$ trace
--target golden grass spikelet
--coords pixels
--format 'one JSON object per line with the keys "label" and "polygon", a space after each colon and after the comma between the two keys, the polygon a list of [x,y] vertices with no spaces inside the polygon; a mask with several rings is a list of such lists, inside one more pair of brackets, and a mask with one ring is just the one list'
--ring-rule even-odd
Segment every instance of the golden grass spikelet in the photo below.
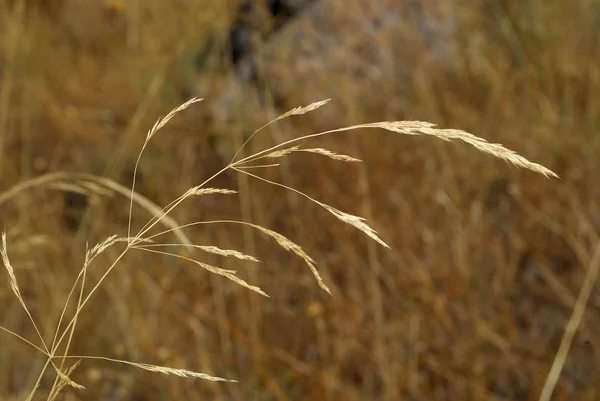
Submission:
{"label": "golden grass spikelet", "polygon": [[281,165],[277,163],[275,164],[256,165],[244,166],[238,166],[234,168],[237,169],[242,170],[245,169],[254,169],[263,168],[278,167]]}
{"label": "golden grass spikelet", "polygon": [[[179,229],[195,225],[201,224],[228,223],[239,224],[254,228],[274,239],[282,248],[301,257],[310,268],[320,287],[330,293],[330,291],[317,270],[315,266],[315,261],[298,245],[279,233],[268,229],[259,225],[241,221],[233,220],[220,220],[216,221],[191,223],[184,226],[178,227]],[[173,228],[154,235],[150,238],[165,234],[174,230]],[[136,249],[143,249],[147,250],[148,246],[144,246],[140,247],[136,247]],[[180,255],[165,253],[166,254],[178,257]],[[158,251],[153,251],[157,253],[164,253]]]}
{"label": "golden grass spikelet", "polygon": [[294,151],[301,152],[305,152],[314,153],[326,156],[332,159],[340,161],[349,162],[362,162],[362,160],[346,155],[333,152],[326,149],[320,148],[308,148],[304,149],[298,149]]}
{"label": "golden grass spikelet", "polygon": [[[247,162],[256,160],[267,155],[278,155],[278,149],[299,141],[331,134],[365,128],[378,128],[406,135],[427,135],[436,137],[446,141],[450,141],[458,139],[474,147],[478,150],[491,155],[502,159],[518,167],[522,167],[545,176],[559,178],[557,174],[545,167],[539,164],[530,161],[516,152],[506,148],[502,144],[491,143],[484,139],[464,131],[453,129],[443,129],[435,128],[436,125],[428,122],[416,121],[386,121],[382,122],[359,124],[335,129],[302,136],[284,142],[248,157],[239,162]],[[283,149],[283,155],[295,151],[296,147]]]}
{"label": "golden grass spikelet", "polygon": [[115,243],[121,241],[119,240],[123,240],[123,238],[118,236],[119,235],[112,235],[103,241],[97,244],[91,249],[87,252],[87,257],[85,258],[90,260],[101,253],[106,249]]}
{"label": "golden grass spikelet", "polygon": [[436,137],[447,141],[460,140],[474,147],[478,150],[504,160],[518,167],[524,168],[543,175],[547,177],[552,177],[559,178],[557,174],[545,167],[539,164],[530,161],[524,157],[500,144],[495,143],[491,143],[484,139],[464,131],[453,129],[444,129],[434,128],[437,126],[431,123],[418,121],[399,121],[395,122],[381,122],[354,126],[354,128],[368,127],[376,127],[406,135],[427,135]]}
{"label": "golden grass spikelet", "polygon": [[49,189],[78,193],[87,196],[95,194],[111,197],[113,196],[113,192],[109,189],[105,188],[98,184],[82,178],[77,178],[74,173],[72,179],[61,179],[48,185]]}
{"label": "golden grass spikelet", "polygon": [[72,366],[70,366],[66,373],[64,373],[58,369],[55,369],[59,378],[61,382],[62,386],[61,388],[67,385],[76,389],[80,390],[84,390],[85,388],[84,386],[79,384],[75,382],[69,377],[72,373],[79,365],[81,362],[81,360],[77,360]]}
{"label": "golden grass spikelet", "polygon": [[222,249],[215,246],[207,246],[197,245],[196,247],[208,253],[210,253],[228,257],[233,257],[238,259],[256,262],[261,262],[253,256],[246,254],[236,250],[226,249]]}
{"label": "golden grass spikelet", "polygon": [[135,246],[132,248],[136,249],[158,254],[175,257],[184,260],[191,262],[201,267],[209,272],[222,276],[248,289],[266,297],[270,297],[265,292],[258,287],[251,285],[242,279],[236,276],[237,272],[236,271],[223,269],[200,261],[170,252],[154,250],[147,247],[141,246]]}
{"label": "golden grass spikelet", "polygon": [[214,194],[236,194],[238,191],[228,189],[212,188],[201,188],[201,186],[196,186],[187,190],[183,197],[194,196],[198,196]]}
{"label": "golden grass spikelet", "polygon": [[314,260],[307,254],[304,251],[300,246],[294,243],[287,238],[281,234],[261,226],[249,223],[246,223],[262,232],[276,240],[276,241],[281,247],[287,251],[291,251],[303,259],[310,269],[316,279],[319,286],[330,294],[331,294],[329,287],[325,284],[320,274],[316,268]]}
{"label": "golden grass spikelet", "polygon": [[272,158],[280,158],[288,155],[295,151],[296,151],[301,148],[299,147],[301,146],[297,145],[290,148],[283,149],[268,153],[263,157]]}
{"label": "golden grass spikelet", "polygon": [[297,107],[277,117],[274,121],[276,121],[295,115],[301,115],[315,110],[319,108],[328,103],[332,99],[328,99],[312,103],[307,106],[301,107]]}
{"label": "golden grass spikelet", "polygon": [[294,243],[280,233],[273,231],[261,226],[249,223],[248,224],[256,228],[260,231],[270,236],[275,239],[278,244],[287,251],[290,251],[310,262],[315,263],[313,259],[308,255],[304,252],[300,246]]}
{"label": "golden grass spikelet", "polygon": [[103,241],[97,244],[91,249],[87,251],[86,256],[86,260],[89,262],[94,258],[103,252],[108,248],[113,245],[120,242],[131,243],[135,245],[142,243],[149,243],[153,241],[151,240],[142,238],[132,237],[120,237],[116,235],[112,235]]}
{"label": "golden grass spikelet", "polygon": [[329,205],[322,203],[320,203],[323,207],[331,213],[337,218],[341,221],[354,227],[358,229],[374,240],[382,245],[387,248],[390,248],[385,242],[378,237],[377,232],[370,227],[366,222],[364,218],[346,213],[339,210]]}
{"label": "golden grass spikelet", "polygon": [[[307,106],[294,108],[272,120],[252,133],[249,138],[245,141],[235,154],[232,159],[231,165],[233,164],[239,154],[252,139],[256,134],[268,126],[278,121],[294,115],[300,115],[315,110],[328,103],[330,99],[325,100],[311,103]],[[241,162],[248,161],[245,159]],[[237,166],[241,163],[236,163]]]}
{"label": "golden grass spikelet", "polygon": [[315,265],[311,262],[305,259],[306,264],[308,265],[319,286],[329,294],[332,295],[331,291],[322,278]]}
{"label": "golden grass spikelet", "polygon": [[177,369],[173,368],[154,365],[142,363],[128,362],[122,361],[125,363],[144,370],[161,373],[167,375],[174,375],[185,378],[197,378],[210,381],[217,382],[232,382],[237,383],[236,380],[227,379],[202,373],[195,372],[184,369]]}
{"label": "golden grass spikelet", "polygon": [[232,281],[248,289],[266,297],[270,296],[258,287],[249,284],[245,281],[236,276],[236,272],[220,268],[198,261],[192,260],[197,264],[210,272],[217,274],[227,278]]}
{"label": "golden grass spikelet", "polygon": [[68,385],[79,390],[85,390],[84,386],[80,385],[73,381],[69,377],[72,373],[79,365],[81,362],[81,360],[78,360],[68,369],[66,373],[61,372],[60,370],[56,369],[57,375],[59,379],[55,389],[54,388],[48,399],[50,401],[54,401],[64,388],[67,384]]}
{"label": "golden grass spikelet", "polygon": [[1,257],[4,265],[9,275],[10,285],[13,292],[22,305],[24,308],[25,306],[24,301],[21,295],[16,277],[14,273],[14,269],[11,264],[8,256],[7,251],[6,233],[4,231],[2,234],[2,242],[0,252]]}
{"label": "golden grass spikelet", "polygon": [[[67,358],[77,358],[89,360],[100,360],[127,365],[153,372],[161,373],[167,375],[173,375],[185,378],[201,379],[216,382],[226,382],[237,383],[237,380],[228,379],[203,373],[196,372],[185,369],[180,369],[163,366],[135,362],[99,356],[70,356]],[[55,356],[55,358],[63,358],[63,356]]]}
{"label": "golden grass spikelet", "polygon": [[195,97],[180,105],[172,110],[164,117],[158,120],[157,121],[147,135],[146,141],[148,141],[163,127],[178,113],[186,109],[193,104],[200,102],[204,99],[200,98],[195,98]]}
{"label": "golden grass spikelet", "polygon": [[260,262],[260,260],[255,257],[241,252],[236,250],[226,249],[222,249],[218,247],[214,246],[209,246],[189,244],[167,243],[169,244],[157,244],[141,245],[140,247],[148,248],[161,247],[182,247],[186,248],[199,249],[205,252],[227,257],[234,257],[241,260],[256,262]]}
{"label": "golden grass spikelet", "polygon": [[298,145],[289,148],[283,149],[272,152],[265,155],[264,157],[269,158],[278,158],[286,156],[294,152],[306,152],[320,154],[328,157],[332,159],[347,162],[362,162],[362,160],[346,155],[342,154],[338,154],[329,150],[321,148],[302,148]]}
{"label": "golden grass spikelet", "polygon": [[[357,228],[382,245],[388,248],[390,247],[378,237],[377,232],[370,227],[366,222],[366,219],[343,212],[331,206],[317,200],[311,197],[305,193],[288,186],[272,181],[266,179],[262,177],[244,171],[240,171],[243,173],[276,186],[279,186],[303,196],[324,208],[340,220]],[[316,272],[314,266],[307,261],[314,275]],[[277,241],[286,249],[287,249],[283,244],[288,240],[284,237],[285,241],[281,242]],[[321,279],[317,272],[317,280]],[[325,288],[321,281],[318,282],[324,288]],[[277,233],[273,233],[277,235],[282,235]],[[310,262],[315,263],[311,259]]]}

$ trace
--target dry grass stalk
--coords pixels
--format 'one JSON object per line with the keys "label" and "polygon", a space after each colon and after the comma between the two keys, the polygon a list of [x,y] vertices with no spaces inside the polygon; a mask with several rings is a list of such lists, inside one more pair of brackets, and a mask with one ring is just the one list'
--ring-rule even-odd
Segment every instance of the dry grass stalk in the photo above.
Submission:
{"label": "dry grass stalk", "polygon": [[557,174],[542,165],[532,162],[515,152],[506,148],[502,144],[491,143],[482,138],[461,130],[435,128],[435,124],[418,121],[399,121],[391,122],[381,122],[361,124],[330,130],[313,134],[307,135],[289,140],[245,158],[239,161],[239,163],[246,163],[252,161],[258,160],[292,144],[304,140],[341,132],[367,128],[377,128],[398,133],[405,135],[427,135],[436,137],[446,141],[460,140],[474,147],[478,150],[504,160],[518,167],[524,168],[543,175],[547,177],[552,177],[559,178]]}
{"label": "dry grass stalk", "polygon": [[327,104],[332,99],[326,99],[326,100],[314,102],[306,106],[302,107],[297,107],[277,117],[274,121],[278,121],[291,116],[297,115],[301,115],[315,110]]}
{"label": "dry grass stalk", "polygon": [[68,369],[66,373],[61,372],[60,370],[56,370],[57,374],[58,382],[55,387],[53,391],[49,394],[48,400],[51,401],[55,400],[62,390],[68,385],[76,389],[84,391],[85,387],[74,382],[69,377],[80,364],[82,360],[78,360],[70,367]]}
{"label": "dry grass stalk", "polygon": [[46,355],[46,351],[36,345],[27,339],[15,332],[7,328],[0,325],[0,330],[5,332],[17,338],[23,342],[27,344],[38,351],[39,352]]}
{"label": "dry grass stalk", "polygon": [[242,260],[256,262],[260,262],[260,260],[255,257],[241,252],[236,250],[226,249],[222,249],[218,247],[214,246],[192,245],[181,244],[173,243],[163,243],[159,244],[154,244],[142,245],[138,246],[139,248],[166,247],[184,247],[188,249],[199,249],[205,252],[227,257],[233,257]]}
{"label": "dry grass stalk", "polygon": [[78,185],[74,183],[61,182],[49,185],[49,189],[60,190],[60,191],[77,193],[85,196],[89,196],[93,193],[89,189]]}
{"label": "dry grass stalk", "polygon": [[253,227],[274,239],[282,248],[295,254],[303,259],[310,269],[316,279],[319,286],[330,294],[331,294],[329,287],[325,284],[315,265],[315,261],[299,246],[281,234],[258,225],[247,223],[248,225]]}
{"label": "dry grass stalk", "polygon": [[[390,247],[378,237],[376,231],[371,228],[366,222],[366,219],[343,212],[329,205],[315,199],[305,193],[288,186],[268,180],[264,178],[251,173],[234,168],[234,169],[252,177],[273,185],[281,187],[303,196],[328,211],[341,221],[358,229],[377,242],[388,248]],[[321,278],[316,271],[315,265],[307,262],[322,288],[329,292],[328,287],[323,283]]]}
{"label": "dry grass stalk", "polygon": [[575,305],[570,318],[567,324],[557,352],[541,393],[539,401],[549,401],[551,398],[565,362],[569,353],[572,342],[581,322],[584,314],[591,294],[595,286],[600,270],[600,244],[597,244],[585,277]]}
{"label": "dry grass stalk", "polygon": [[69,180],[63,180],[53,183],[48,186],[49,189],[59,190],[67,192],[72,192],[87,196],[91,196],[94,194],[110,197],[113,195],[113,192],[96,184],[92,182],[76,178]]}
{"label": "dry grass stalk", "polygon": [[275,164],[256,165],[244,166],[239,166],[235,168],[239,169],[243,169],[241,170],[248,169],[256,169],[263,168],[278,167],[281,165],[277,163]]}
{"label": "dry grass stalk", "polygon": [[183,369],[178,369],[167,367],[155,365],[131,362],[123,362],[127,364],[147,371],[161,373],[167,375],[173,375],[185,378],[189,378],[200,379],[215,382],[230,382],[235,383],[238,381],[220,377],[208,375],[209,374],[194,372],[189,370]]}
{"label": "dry grass stalk", "polygon": [[[316,279],[320,287],[329,293],[331,293],[329,289],[325,284],[323,280],[315,266],[315,261],[298,245],[286,237],[279,233],[259,225],[247,222],[234,220],[217,220],[213,221],[202,221],[190,223],[177,228],[181,229],[198,225],[213,224],[236,224],[251,227],[274,239],[284,250],[291,252],[302,258],[309,267]],[[173,228],[150,236],[146,239],[152,240],[158,237],[169,233],[173,231]]]}
{"label": "dry grass stalk", "polygon": [[[153,217],[159,215],[161,211],[160,207],[142,195],[110,179],[89,174],[82,173],[60,172],[53,172],[21,182],[0,194],[0,205],[16,198],[25,191],[35,188],[52,188],[53,184],[69,183],[79,186],[85,186],[79,190],[82,190],[95,188],[94,193],[101,194],[111,194],[116,193],[123,196],[151,214]],[[178,228],[179,224],[170,216],[163,216],[161,219],[162,224],[172,229],[173,233],[181,243],[192,244],[191,240]]]}
{"label": "dry grass stalk", "polygon": [[137,249],[152,253],[161,254],[166,256],[170,256],[181,259],[186,261],[191,262],[201,267],[211,273],[219,275],[224,277],[248,289],[266,297],[270,297],[258,287],[250,285],[245,281],[236,276],[237,272],[232,270],[227,270],[190,258],[180,255],[168,252],[149,249],[146,247],[141,247],[133,246],[132,249]]}
{"label": "dry grass stalk", "polygon": [[236,159],[246,146],[254,137],[257,133],[274,123],[281,120],[294,115],[299,115],[307,113],[315,110],[328,103],[330,99],[325,100],[311,103],[307,106],[295,108],[285,113],[270,121],[252,133],[248,138],[241,146],[235,154],[232,159],[229,165],[233,165]]}
{"label": "dry grass stalk", "polygon": [[288,155],[300,149],[300,148],[299,144],[290,148],[282,149],[266,154],[264,157],[269,158],[280,158]]}
{"label": "dry grass stalk", "polygon": [[193,196],[199,196],[213,194],[235,194],[238,192],[236,191],[227,189],[209,188],[192,187],[183,195],[184,197]]}
{"label": "dry grass stalk", "polygon": [[129,242],[129,239],[117,236],[118,235],[112,235],[102,242],[97,244],[91,249],[86,253],[86,264],[88,264],[97,256],[103,252],[108,248],[118,242]]}
{"label": "dry grass stalk", "polygon": [[500,144],[488,142],[484,139],[461,130],[451,129],[441,129],[435,128],[435,124],[424,122],[414,121],[416,122],[385,122],[373,124],[373,126],[403,134],[412,135],[420,135],[418,134],[433,136],[447,141],[460,140],[474,147],[481,152],[486,153],[504,160],[518,167],[524,168],[548,177],[560,178],[554,172],[539,164],[531,162],[522,156]]}
{"label": "dry grass stalk", "polygon": [[[78,367],[82,360],[77,360],[73,365],[69,367],[65,373],[57,369],[56,371],[60,381],[59,385],[61,390],[65,385],[67,385],[74,388],[80,390],[84,390],[85,387],[71,380],[69,376],[71,375],[74,370]],[[58,394],[60,390],[55,393]]]}
{"label": "dry grass stalk", "polygon": [[[4,231],[2,234],[0,250],[0,255],[3,264],[8,273],[11,288],[15,296],[25,311],[35,330],[41,342],[43,350],[41,348],[34,345],[35,349],[41,350],[44,354],[48,354],[48,349],[45,343],[42,335],[21,294],[17,279],[14,273],[14,269],[12,266],[8,256],[7,247],[6,234]],[[13,335],[12,331],[2,328]],[[25,341],[31,345],[33,345],[30,341]]]}
{"label": "dry grass stalk", "polygon": [[14,269],[12,266],[8,257],[7,249],[6,234],[4,231],[2,234],[2,242],[0,250],[0,255],[2,259],[3,264],[8,272],[10,283],[11,288],[16,297],[24,308],[26,309],[26,306],[22,297],[20,291],[16,277],[14,273]]}
{"label": "dry grass stalk", "polygon": [[198,98],[193,98],[180,105],[172,110],[164,117],[158,120],[157,121],[152,128],[147,134],[146,143],[177,114],[183,111],[193,104],[197,103],[202,101],[204,99]]}
{"label": "dry grass stalk", "polygon": [[[135,190],[137,176],[137,172],[142,155],[151,138],[173,118],[178,113],[186,109],[191,105],[199,102],[204,99],[193,98],[188,101],[171,110],[164,118],[159,119],[148,133],[145,141],[138,155],[133,174],[133,182],[131,188],[131,192],[129,209],[128,232],[127,236],[131,237],[131,223],[133,207],[133,201]],[[159,221],[165,216],[161,215],[158,219]]]}
{"label": "dry grass stalk", "polygon": [[[97,360],[128,365],[148,371],[160,373],[167,375],[173,375],[186,378],[200,379],[215,382],[226,382],[237,383],[238,381],[188,370],[168,367],[163,366],[117,359],[99,356],[68,356],[60,355],[53,358],[65,358],[83,360]],[[70,370],[67,374],[71,374]]]}
{"label": "dry grass stalk", "polygon": [[366,219],[343,212],[329,205],[324,204],[320,203],[323,207],[331,213],[337,218],[341,221],[354,227],[358,229],[377,242],[388,249],[389,247],[387,244],[379,238],[376,231],[371,228],[367,223],[366,225]]}
{"label": "dry grass stalk", "polygon": [[295,151],[301,152],[305,152],[318,154],[323,155],[335,160],[346,162],[362,162],[362,160],[346,155],[333,152],[326,149],[320,148],[309,148],[305,149],[299,149]]}

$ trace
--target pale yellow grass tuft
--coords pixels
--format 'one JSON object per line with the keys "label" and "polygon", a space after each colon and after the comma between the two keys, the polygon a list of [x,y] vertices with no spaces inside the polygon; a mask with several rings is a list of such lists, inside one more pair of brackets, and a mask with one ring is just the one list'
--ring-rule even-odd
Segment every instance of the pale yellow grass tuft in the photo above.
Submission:
{"label": "pale yellow grass tuft", "polygon": [[244,166],[239,166],[235,168],[243,170],[246,169],[256,169],[263,168],[278,167],[281,165],[277,163],[275,163],[273,164],[254,165]]}
{"label": "pale yellow grass tuft", "polygon": [[103,241],[97,244],[91,249],[87,251],[87,259],[90,261],[98,255],[105,251],[108,248],[118,242],[128,242],[126,238],[120,237],[116,235],[112,235]]}
{"label": "pale yellow grass tuft", "polygon": [[357,125],[343,129],[343,130],[361,128],[380,128],[406,135],[427,135],[436,137],[447,141],[460,140],[474,147],[478,150],[504,160],[518,167],[524,168],[543,175],[547,177],[552,177],[559,178],[557,174],[541,165],[530,161],[524,157],[500,144],[495,143],[491,143],[484,139],[464,131],[453,129],[443,129],[435,128],[436,125],[428,122],[414,121],[398,121],[394,122],[382,122]]}
{"label": "pale yellow grass tuft", "polygon": [[349,214],[341,211],[331,206],[326,204],[320,203],[323,207],[331,213],[337,218],[341,221],[354,227],[358,229],[377,242],[387,248],[390,248],[387,244],[378,237],[377,232],[370,227],[366,222],[366,219],[361,217]]}
{"label": "pale yellow grass tuft", "polygon": [[148,141],[162,128],[177,114],[183,111],[193,104],[197,103],[202,101],[204,99],[198,98],[193,98],[188,101],[180,105],[172,110],[164,117],[158,120],[157,121],[152,128],[147,134],[146,142]]}
{"label": "pale yellow grass tuft", "polygon": [[[236,162],[236,166],[239,164],[247,163],[276,155],[282,156],[291,152],[296,151],[296,147],[288,147],[288,145],[304,140],[336,133],[366,128],[377,128],[398,133],[405,135],[427,135],[436,137],[446,141],[459,140],[471,145],[480,151],[502,159],[518,167],[524,168],[543,175],[547,177],[552,177],[559,178],[558,175],[549,169],[539,164],[530,161],[524,157],[500,144],[495,143],[491,143],[484,139],[464,131],[453,129],[445,129],[435,128],[436,125],[428,122],[416,121],[388,121],[382,122],[359,124],[302,136],[284,142],[249,156]],[[275,121],[281,118],[278,117]]]}
{"label": "pale yellow grass tuft", "polygon": [[202,188],[199,186],[190,188],[183,196],[185,197],[192,196],[198,196],[214,194],[236,194],[237,191],[227,189],[211,188]]}
{"label": "pale yellow grass tuft", "polygon": [[260,262],[260,260],[255,257],[236,250],[226,249],[222,249],[218,247],[214,246],[196,245],[192,244],[192,245],[172,243],[162,243],[158,244],[151,244],[138,246],[146,248],[161,247],[181,247],[189,249],[199,249],[205,252],[222,256],[229,257],[233,257],[242,260],[256,262]]}
{"label": "pale yellow grass tuft", "polygon": [[300,152],[305,152],[318,154],[323,155],[335,160],[346,162],[362,162],[362,160],[346,155],[333,152],[326,149],[320,148],[307,148],[305,149],[299,149],[295,151]]}
{"label": "pale yellow grass tuft", "polygon": [[85,387],[75,382],[69,377],[72,373],[79,365],[81,362],[81,360],[77,360],[73,365],[68,368],[66,373],[64,373],[57,368],[56,371],[61,383],[59,386],[67,385],[76,389],[81,390],[85,389]]}
{"label": "pale yellow grass tuft", "polygon": [[271,152],[265,155],[264,156],[264,157],[269,158],[279,158],[284,157],[300,149],[300,145],[297,145],[290,148],[282,149]]}
{"label": "pale yellow grass tuft", "polygon": [[256,258],[236,250],[226,249],[222,249],[215,246],[205,246],[197,245],[196,247],[204,251],[205,252],[219,255],[229,257],[233,257],[238,259],[256,262],[261,262]]}
{"label": "pale yellow grass tuft", "polygon": [[309,106],[299,107],[295,108],[281,115],[274,120],[275,121],[281,120],[288,117],[296,115],[301,115],[315,110],[327,104],[332,99],[326,99],[326,100],[314,102],[308,105]]}
{"label": "pale yellow grass tuft", "polygon": [[21,295],[17,280],[17,279],[14,273],[14,269],[11,264],[8,256],[7,249],[6,233],[4,231],[2,234],[2,242],[0,250],[0,254],[3,264],[8,272],[10,284],[12,290],[16,297],[25,309],[26,306],[23,299]]}
{"label": "pale yellow grass tuft", "polygon": [[[97,360],[129,365],[148,371],[160,373],[167,375],[173,375],[185,378],[189,378],[206,380],[214,382],[227,382],[236,383],[239,381],[193,371],[185,369],[168,367],[157,365],[129,361],[98,356],[68,356],[68,358],[74,359]],[[66,356],[56,356],[53,358],[63,358]]]}
{"label": "pale yellow grass tuft", "polygon": [[326,149],[320,148],[302,148],[299,146],[295,146],[290,148],[280,150],[272,152],[263,157],[270,158],[278,158],[286,156],[294,152],[303,152],[314,153],[326,156],[332,159],[340,161],[349,162],[362,162],[362,160],[346,155],[336,153]]}
{"label": "pale yellow grass tuft", "polygon": [[[1,240],[0,255],[3,264],[8,273],[11,288],[15,296],[23,308],[32,324],[40,340],[42,341],[44,349],[48,350],[45,346],[42,335],[21,294],[17,280],[13,267],[8,256],[6,235],[3,231]],[[27,341],[26,342],[45,353],[42,349],[34,345],[31,342]],[[3,330],[12,334],[16,334],[9,330],[2,327]]]}
{"label": "pale yellow grass tuft", "polygon": [[270,125],[276,122],[291,116],[297,115],[301,115],[315,110],[323,106],[328,103],[331,99],[326,99],[326,100],[314,102],[307,106],[295,108],[285,113],[270,121],[266,124],[254,131],[242,145],[235,154],[232,159],[229,165],[233,165],[236,159],[246,146],[254,137],[256,134]]}
{"label": "pale yellow grass tuft", "polygon": [[48,398],[49,401],[54,401],[60,393],[67,385],[76,389],[84,391],[85,387],[74,382],[69,377],[80,364],[81,363],[81,359],[77,361],[72,365],[68,368],[66,374],[57,369],[56,372],[57,372],[58,382]]}
{"label": "pale yellow grass tuft", "polygon": [[310,269],[316,279],[318,284],[322,289],[331,294],[329,287],[325,284],[320,274],[316,268],[314,260],[299,246],[281,234],[261,226],[249,223],[249,225],[255,228],[274,239],[281,247],[287,251],[290,251],[303,259]]}
{"label": "pale yellow grass tuft", "polygon": [[270,297],[265,292],[258,287],[249,284],[245,281],[236,276],[237,272],[236,271],[223,269],[197,260],[173,253],[169,252],[150,249],[148,247],[132,246],[132,249],[137,249],[152,253],[160,254],[177,258],[190,262],[199,266],[211,273],[222,276],[250,290],[266,297]]}
{"label": "pale yellow grass tuft", "polygon": [[123,363],[145,370],[153,372],[161,373],[167,375],[173,375],[185,378],[192,378],[205,380],[215,382],[228,382],[237,383],[237,381],[216,376],[209,375],[204,373],[200,373],[184,369],[179,369],[155,365],[141,363],[129,362],[123,361]]}

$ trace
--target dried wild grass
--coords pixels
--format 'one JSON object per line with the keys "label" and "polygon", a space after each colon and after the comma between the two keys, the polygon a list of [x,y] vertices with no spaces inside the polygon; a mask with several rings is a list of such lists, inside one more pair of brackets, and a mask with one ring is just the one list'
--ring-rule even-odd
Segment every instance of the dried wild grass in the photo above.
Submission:
{"label": "dried wild grass", "polygon": [[596,283],[600,270],[600,243],[596,247],[586,274],[576,302],[566,327],[558,349],[540,396],[539,401],[548,401],[550,400],[561,373],[572,343],[578,328],[581,322],[591,294]]}
{"label": "dried wild grass", "polygon": [[[431,123],[416,121],[383,122],[362,124],[302,136],[238,159],[241,151],[257,133],[269,125],[286,118],[311,112],[327,104],[329,100],[312,103],[307,106],[295,108],[279,116],[254,132],[240,148],[229,164],[202,183],[189,189],[161,209],[135,191],[137,170],[142,155],[150,140],[176,115],[202,99],[193,98],[172,110],[149,130],[135,165],[132,188],[125,189],[115,182],[97,177],[80,174],[55,173],[23,183],[0,195],[0,204],[9,200],[24,190],[39,186],[88,194],[110,195],[116,192],[129,198],[129,210],[127,236],[112,235],[87,251],[84,264],[69,293],[60,318],[51,347],[47,347],[21,295],[14,269],[8,259],[6,235],[2,235],[2,245],[0,252],[14,294],[25,310],[39,335],[42,346],[38,346],[6,328],[0,327],[4,331],[17,337],[47,356],[47,360],[29,397],[33,397],[48,366],[52,364],[57,374],[49,399],[54,399],[66,385],[83,390],[81,385],[73,382],[69,377],[82,360],[103,360],[130,365],[148,371],[188,378],[196,378],[213,381],[234,381],[188,370],[101,357],[70,356],[69,351],[79,316],[90,299],[130,250],[135,250],[172,257],[194,264],[212,273],[226,278],[248,289],[264,296],[268,296],[263,290],[238,277],[236,271],[223,269],[201,261],[192,251],[196,250],[224,257],[233,257],[244,261],[259,262],[257,258],[236,250],[222,249],[216,246],[193,244],[183,232],[184,228],[202,224],[236,224],[252,228],[273,239],[281,248],[298,256],[306,263],[321,288],[332,294],[316,267],[316,263],[301,246],[279,233],[252,222],[231,220],[199,221],[180,225],[169,216],[184,200],[194,196],[236,194],[234,190],[206,187],[213,179],[228,170],[254,178],[302,196],[324,209],[340,221],[357,229],[384,247],[389,247],[364,218],[340,210],[292,187],[267,179],[246,170],[278,166],[278,164],[254,164],[262,159],[283,158],[293,153],[302,152],[319,154],[341,162],[359,162],[359,159],[320,148],[302,148],[296,143],[320,136],[360,129],[377,128],[405,135],[428,135],[447,141],[459,140],[468,144],[480,151],[548,177],[558,177],[552,171],[523,157],[499,144],[492,143],[464,131],[449,129],[438,129]],[[85,287],[87,271],[98,255],[117,244],[124,244],[125,248],[90,289]],[[132,225],[134,203],[151,212],[152,216],[135,234]],[[179,243],[159,242],[160,237],[172,232],[177,235]],[[74,301],[76,305],[74,314],[65,325],[67,306]],[[192,256],[186,256],[166,250],[170,248],[183,248]],[[153,234],[149,233],[161,222],[169,229]],[[67,368],[62,368],[68,358],[77,358],[78,362]],[[60,360],[60,364],[56,366],[54,360]]]}
{"label": "dried wild grass", "polygon": [[192,248],[199,249],[205,252],[227,257],[233,257],[242,260],[256,262],[260,262],[260,260],[252,256],[236,250],[226,249],[222,249],[215,246],[191,245],[172,243],[165,243],[161,244],[151,244],[139,246],[137,248],[167,247],[184,247],[188,249]]}
{"label": "dried wild grass", "polygon": [[347,162],[361,162],[361,160],[347,155],[340,154],[321,148],[310,148],[304,149],[299,146],[295,146],[290,148],[284,149],[267,154],[265,157],[270,158],[280,158],[288,155],[294,152],[305,152],[319,154],[326,156],[334,160],[342,161]]}

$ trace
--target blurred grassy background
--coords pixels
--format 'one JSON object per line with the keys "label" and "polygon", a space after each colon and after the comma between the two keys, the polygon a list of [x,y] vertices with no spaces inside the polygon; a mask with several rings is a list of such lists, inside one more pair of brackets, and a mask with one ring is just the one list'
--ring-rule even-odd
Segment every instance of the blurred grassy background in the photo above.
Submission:
{"label": "blurred grassy background", "polygon": [[[153,141],[141,162],[138,190],[161,206],[224,166],[247,134],[288,109],[332,96],[333,102],[321,110],[277,124],[257,137],[255,148],[315,130],[381,120],[423,120],[465,130],[508,147],[556,171],[562,180],[551,180],[508,166],[463,145],[373,131],[348,133],[310,142],[364,159],[364,165],[337,164],[314,155],[292,156],[268,177],[297,188],[344,211],[367,217],[393,250],[383,250],[305,200],[258,182],[227,174],[212,185],[243,190],[239,198],[209,198],[187,202],[174,216],[180,222],[222,218],[246,219],[278,231],[300,244],[317,262],[334,295],[324,294],[302,263],[264,239],[236,227],[221,226],[188,230],[195,243],[242,249],[264,260],[259,266],[213,260],[263,288],[273,299],[263,299],[222,279],[167,258],[130,254],[80,319],[73,354],[99,355],[201,371],[240,380],[240,384],[218,384],[167,377],[114,364],[83,362],[73,377],[89,390],[66,390],[65,399],[145,400],[180,399],[339,400],[538,399],[598,240],[600,225],[600,111],[600,2],[596,0],[456,0],[444,2],[421,0],[314,0],[291,19],[272,15],[257,1],[249,11],[238,1],[182,0],[130,1],[40,0],[0,0],[0,193],[29,178],[57,170],[94,173],[130,185],[133,166],[147,131],[158,117],[193,95],[207,98],[174,119]],[[0,205],[0,224],[7,231],[10,257],[33,315],[51,337],[66,295],[83,262],[85,249],[113,234],[126,232],[128,205],[126,198],[78,195],[37,188]],[[555,391],[554,400],[597,400],[600,396],[600,300],[596,285]],[[44,360],[15,338],[0,333],[0,399],[18,399],[29,390]],[[5,274],[0,274],[0,324],[33,339],[34,331],[11,291]],[[232,29],[243,35],[250,49],[234,64],[231,58]],[[136,210],[134,220],[139,228],[151,216]],[[105,265],[118,254],[109,250],[97,265]]]}

